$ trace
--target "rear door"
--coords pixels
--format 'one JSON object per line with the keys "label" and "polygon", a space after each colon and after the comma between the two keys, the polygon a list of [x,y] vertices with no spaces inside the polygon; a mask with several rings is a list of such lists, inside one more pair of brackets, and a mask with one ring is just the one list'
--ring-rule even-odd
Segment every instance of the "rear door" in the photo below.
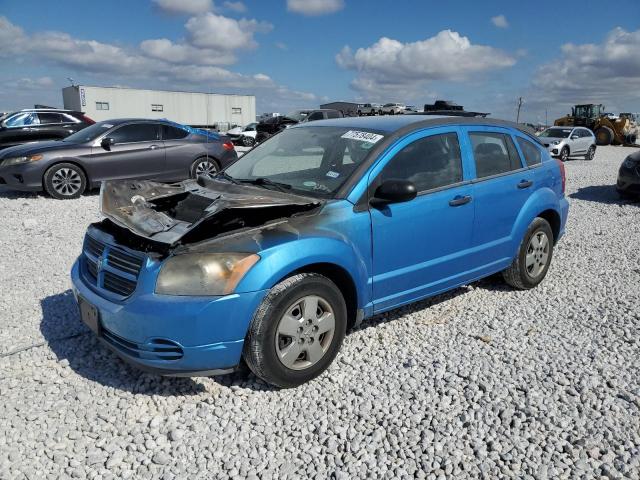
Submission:
{"label": "rear door", "polygon": [[515,238],[514,228],[518,215],[536,187],[535,171],[527,168],[521,157],[509,130],[495,127],[466,127],[466,138],[473,156],[474,177],[473,184],[473,196],[475,204],[475,215],[472,240],[474,252],[471,261],[478,274],[492,273],[509,265],[521,238]]}
{"label": "rear door", "polygon": [[202,143],[193,139],[188,139],[190,133],[186,130],[172,125],[162,124],[162,137],[165,148],[166,160],[166,178],[169,180],[182,180],[189,177],[191,165],[198,157],[206,154],[206,151]]}
{"label": "rear door", "polygon": [[92,162],[95,167],[95,180],[140,178],[153,179],[163,179],[166,175],[166,165],[164,144],[160,138],[160,124],[153,122],[137,122],[120,126],[109,132],[106,136],[114,139],[116,143],[107,150],[100,145],[100,140],[105,137],[100,137],[92,149]]}

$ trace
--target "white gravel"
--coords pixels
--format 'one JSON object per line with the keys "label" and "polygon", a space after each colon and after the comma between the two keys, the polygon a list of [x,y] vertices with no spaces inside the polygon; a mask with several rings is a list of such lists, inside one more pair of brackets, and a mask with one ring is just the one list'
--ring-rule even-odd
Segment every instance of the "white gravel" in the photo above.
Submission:
{"label": "white gravel", "polygon": [[98,218],[96,194],[73,201],[55,201],[40,195],[0,192],[0,479],[65,478],[364,478],[640,478],[640,204],[618,200],[613,187],[618,166],[631,148],[600,148],[594,161],[572,160],[566,163],[571,208],[566,238],[559,245],[546,281],[528,293],[510,290],[496,277],[373,319],[347,336],[341,353],[328,372],[315,381],[293,390],[272,390],[247,372],[213,379],[162,379],[130,368],[98,344],[78,320],[67,276],[88,223]]}

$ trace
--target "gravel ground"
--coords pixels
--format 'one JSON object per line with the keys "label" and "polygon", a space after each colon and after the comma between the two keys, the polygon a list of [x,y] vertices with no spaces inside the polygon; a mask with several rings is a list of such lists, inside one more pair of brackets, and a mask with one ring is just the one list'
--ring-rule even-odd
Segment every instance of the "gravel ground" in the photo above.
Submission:
{"label": "gravel ground", "polygon": [[137,372],[100,346],[80,323],[69,287],[68,273],[88,223],[98,218],[96,193],[67,203],[40,196],[0,191],[0,398],[0,479],[64,478],[366,478],[640,478],[640,248],[640,203],[618,201],[613,187],[618,166],[630,148],[600,148],[594,161],[572,160],[566,163],[571,210],[566,236],[560,244],[545,282],[528,293],[510,290],[496,277],[369,320],[347,336],[341,352],[329,371],[315,381],[293,390],[273,390],[247,372],[224,377],[197,379],[166,379]]}

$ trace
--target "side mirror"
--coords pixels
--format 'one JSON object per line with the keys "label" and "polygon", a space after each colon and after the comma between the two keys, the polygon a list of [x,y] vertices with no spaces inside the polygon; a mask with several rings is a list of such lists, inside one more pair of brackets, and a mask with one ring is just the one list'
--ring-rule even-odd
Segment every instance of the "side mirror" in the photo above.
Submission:
{"label": "side mirror", "polygon": [[108,151],[110,151],[112,146],[116,143],[114,138],[108,137],[106,137],[101,140],[101,144],[102,148]]}
{"label": "side mirror", "polygon": [[417,191],[414,183],[408,180],[390,179],[385,181],[375,189],[374,197],[371,200],[372,205],[381,205],[385,204],[406,202],[414,199],[417,195]]}

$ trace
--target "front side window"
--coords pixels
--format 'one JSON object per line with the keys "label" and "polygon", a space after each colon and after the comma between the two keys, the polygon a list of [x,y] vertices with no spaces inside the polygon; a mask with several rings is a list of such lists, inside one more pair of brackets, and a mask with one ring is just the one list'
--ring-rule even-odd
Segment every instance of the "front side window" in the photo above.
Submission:
{"label": "front side window", "polygon": [[255,182],[271,189],[264,181],[276,182],[283,188],[308,195],[323,197],[332,197],[354,172],[359,164],[363,161],[375,144],[383,140],[384,135],[370,130],[358,130],[342,127],[320,127],[307,126],[286,129],[247,153],[224,171],[239,182]]}
{"label": "front side window", "polygon": [[116,144],[123,143],[143,142],[148,141],[154,141],[159,139],[159,129],[157,124],[150,124],[141,123],[137,124],[130,124],[118,128],[108,135],[115,140]]}
{"label": "front side window", "polygon": [[517,141],[524,156],[527,166],[531,166],[535,165],[540,164],[542,160],[542,156],[539,148],[535,146],[532,142],[520,137],[517,137]]}
{"label": "front side window", "polygon": [[18,114],[10,117],[4,122],[7,127],[21,127],[35,125],[39,124],[39,120],[37,114],[34,112],[22,112]]}
{"label": "front side window", "polygon": [[472,132],[470,135],[476,167],[476,178],[482,178],[505,173],[522,168],[521,161],[510,136],[501,133],[479,132]]}
{"label": "front side window", "polygon": [[385,167],[381,175],[381,180],[396,179],[408,180],[414,183],[418,192],[439,188],[458,183],[462,181],[463,175],[461,155],[457,134],[452,132],[443,134],[429,136],[415,141],[405,147],[393,157]]}

